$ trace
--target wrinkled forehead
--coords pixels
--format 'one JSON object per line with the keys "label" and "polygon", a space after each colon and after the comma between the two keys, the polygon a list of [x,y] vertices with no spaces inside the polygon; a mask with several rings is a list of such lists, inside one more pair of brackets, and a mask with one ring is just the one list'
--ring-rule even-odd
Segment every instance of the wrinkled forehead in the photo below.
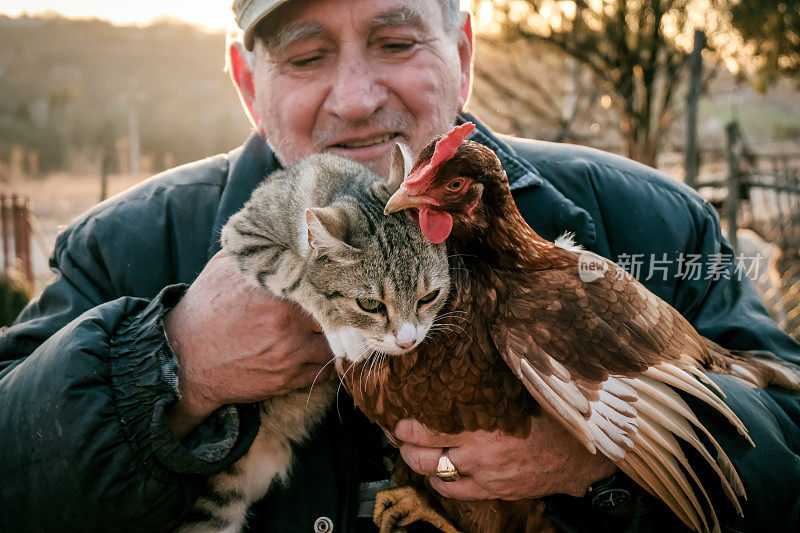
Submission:
{"label": "wrinkled forehead", "polygon": [[263,40],[272,51],[278,51],[295,42],[305,39],[326,36],[335,40],[348,31],[366,36],[380,29],[390,27],[408,27],[415,28],[427,33],[444,32],[443,17],[440,2],[433,0],[316,0],[311,1],[293,0],[282,5],[260,22],[256,30],[257,36]]}

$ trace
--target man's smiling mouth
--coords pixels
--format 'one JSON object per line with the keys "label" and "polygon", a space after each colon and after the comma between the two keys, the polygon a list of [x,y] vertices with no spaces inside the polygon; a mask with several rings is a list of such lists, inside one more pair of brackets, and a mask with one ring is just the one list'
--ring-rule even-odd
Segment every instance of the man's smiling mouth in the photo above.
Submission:
{"label": "man's smiling mouth", "polygon": [[343,142],[331,145],[331,147],[336,148],[354,149],[368,147],[384,143],[401,136],[399,133],[394,132],[361,140],[356,140]]}

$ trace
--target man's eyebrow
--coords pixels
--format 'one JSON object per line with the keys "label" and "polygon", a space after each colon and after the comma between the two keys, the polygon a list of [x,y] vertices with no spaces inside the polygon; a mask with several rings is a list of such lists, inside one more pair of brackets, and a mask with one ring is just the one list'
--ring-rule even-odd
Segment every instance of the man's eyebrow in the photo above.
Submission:
{"label": "man's eyebrow", "polygon": [[316,37],[324,33],[326,30],[321,24],[313,22],[295,22],[282,27],[275,33],[265,40],[265,42],[271,54],[276,55],[283,51],[287,47],[291,44],[299,41]]}
{"label": "man's eyebrow", "polygon": [[417,10],[410,6],[401,6],[401,7],[381,13],[374,17],[370,23],[370,31],[386,27],[400,27],[409,26],[423,28],[428,28],[428,25],[421,13]]}
{"label": "man's eyebrow", "polygon": [[[282,27],[273,34],[263,39],[271,54],[276,55],[293,43],[303,40],[313,38],[323,34],[327,31],[321,23],[303,21],[288,24]],[[409,6],[403,6],[378,14],[370,21],[369,28],[370,33],[380,28],[409,26],[427,29],[428,25],[420,12]]]}

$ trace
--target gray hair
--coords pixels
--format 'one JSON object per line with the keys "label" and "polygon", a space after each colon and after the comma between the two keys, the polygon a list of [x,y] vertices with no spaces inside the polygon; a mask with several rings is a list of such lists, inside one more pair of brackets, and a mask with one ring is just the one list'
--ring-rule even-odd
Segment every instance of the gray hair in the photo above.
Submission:
{"label": "gray hair", "polygon": [[466,20],[467,12],[461,10],[461,0],[441,0],[444,25],[447,31],[454,33],[460,32]]}
{"label": "gray hair", "polygon": [[[465,23],[468,12],[461,9],[461,0],[440,0],[445,30],[452,36],[458,35],[462,29]],[[227,39],[226,48],[232,44],[237,43],[242,43],[243,31],[237,27],[229,30],[227,34]],[[249,69],[252,70],[254,66],[254,60],[253,53],[249,51],[242,45],[239,49]],[[224,70],[230,73],[230,68],[226,52],[226,61]]]}

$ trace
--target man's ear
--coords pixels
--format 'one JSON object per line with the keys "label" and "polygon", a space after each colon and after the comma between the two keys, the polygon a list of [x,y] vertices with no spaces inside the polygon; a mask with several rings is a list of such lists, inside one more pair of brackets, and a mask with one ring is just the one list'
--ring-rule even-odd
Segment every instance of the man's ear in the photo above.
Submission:
{"label": "man's ear", "polygon": [[255,102],[255,89],[253,75],[250,65],[248,63],[246,54],[252,54],[244,48],[243,42],[230,42],[228,49],[228,65],[230,70],[230,74],[249,119],[254,128],[258,127],[259,118],[254,106]]}
{"label": "man's ear", "polygon": [[461,66],[461,106],[462,110],[466,107],[470,97],[472,87],[473,71],[473,63],[474,41],[473,27],[471,17],[471,13],[467,13],[465,23],[459,41],[458,49]]}

